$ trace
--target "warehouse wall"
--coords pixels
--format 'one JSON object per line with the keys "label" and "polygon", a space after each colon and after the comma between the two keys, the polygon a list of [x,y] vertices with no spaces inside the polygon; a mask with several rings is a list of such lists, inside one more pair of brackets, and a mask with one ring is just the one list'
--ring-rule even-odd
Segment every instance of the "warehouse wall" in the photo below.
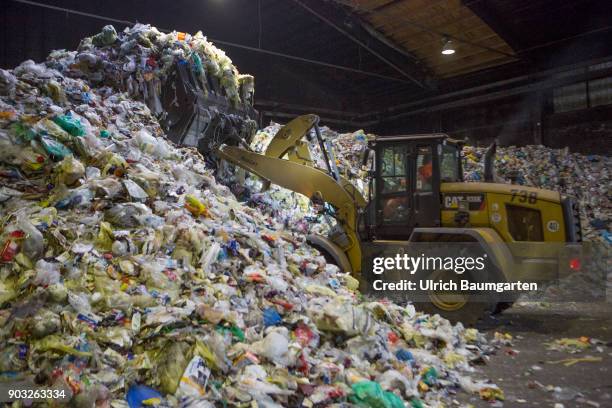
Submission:
{"label": "warehouse wall", "polygon": [[463,108],[436,111],[412,115],[394,121],[385,121],[380,131],[386,134],[399,133],[417,133],[444,132],[456,138],[468,140],[471,144],[484,145],[489,144],[496,138],[501,145],[518,144],[528,144],[533,137],[533,131],[532,126],[533,114],[524,100],[520,98],[512,98],[498,101],[493,105],[489,103],[474,105]]}
{"label": "warehouse wall", "polygon": [[[368,130],[384,134],[444,132],[456,138],[465,139],[475,145],[487,145],[496,139],[500,145],[542,144],[559,148],[569,147],[571,151],[585,153],[612,154],[612,80],[606,76],[593,79],[507,97],[488,100],[484,102],[471,104],[458,100],[461,107],[445,109],[435,104],[421,108],[412,114],[405,114],[395,119],[386,120]],[[610,69],[607,62],[602,68]],[[480,96],[486,100],[486,92]]]}
{"label": "warehouse wall", "polygon": [[510,99],[488,104],[477,105],[459,109],[416,115],[385,123],[377,129],[383,134],[444,132],[458,139],[465,139],[476,145],[487,145],[496,139],[500,145],[521,145],[541,143],[548,146],[559,148],[569,147],[571,151],[589,154],[603,154],[612,155],[612,106],[606,106],[556,114],[543,112],[541,118],[538,119],[539,110],[525,106],[525,99]]}

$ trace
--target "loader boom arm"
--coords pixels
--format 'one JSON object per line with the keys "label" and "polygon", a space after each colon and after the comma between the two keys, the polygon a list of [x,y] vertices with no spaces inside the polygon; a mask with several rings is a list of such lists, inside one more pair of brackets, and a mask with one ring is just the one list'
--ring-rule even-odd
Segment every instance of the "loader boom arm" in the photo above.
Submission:
{"label": "loader boom arm", "polygon": [[[342,248],[347,256],[355,275],[359,275],[361,268],[361,250],[357,233],[357,217],[358,209],[365,207],[366,201],[359,191],[347,180],[341,176],[338,181],[326,172],[318,168],[295,161],[260,154],[236,147],[223,145],[216,151],[220,157],[270,182],[310,198],[319,193],[323,200],[335,206],[338,221],[343,228],[348,238],[348,245]],[[286,148],[278,150],[278,154],[286,152]]]}

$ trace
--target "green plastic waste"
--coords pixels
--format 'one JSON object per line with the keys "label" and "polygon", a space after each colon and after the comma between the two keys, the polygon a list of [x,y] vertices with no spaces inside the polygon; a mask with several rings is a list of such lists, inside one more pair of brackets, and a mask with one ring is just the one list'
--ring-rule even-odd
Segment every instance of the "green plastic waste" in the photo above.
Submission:
{"label": "green plastic waste", "polygon": [[195,69],[195,71],[198,75],[202,74],[204,68],[203,67],[201,59],[197,53],[193,52],[192,54],[192,58]]}
{"label": "green plastic waste", "polygon": [[28,126],[22,123],[18,122],[11,126],[11,130],[13,134],[19,138],[23,142],[29,142],[36,137],[36,132]]}
{"label": "green plastic waste", "polygon": [[232,338],[240,342],[244,342],[245,341],[245,337],[244,333],[239,327],[235,326],[228,327],[220,325],[216,328],[217,332],[224,334],[228,332],[232,333]]}
{"label": "green plastic waste", "polygon": [[67,156],[72,154],[72,151],[60,142],[56,140],[50,136],[46,135],[40,135],[40,143],[44,149],[54,161],[60,161]]}
{"label": "green plastic waste", "polygon": [[68,115],[57,116],[52,120],[64,130],[69,133],[73,136],[83,136],[85,133],[83,126],[79,120],[72,117]]}
{"label": "green plastic waste", "polygon": [[414,408],[425,408],[424,404],[423,403],[420,399],[416,398],[413,398],[410,402],[411,407]]}
{"label": "green plastic waste", "polygon": [[437,371],[432,367],[431,367],[427,369],[423,375],[423,381],[426,385],[431,386],[432,386],[437,382],[438,376]]}
{"label": "green plastic waste", "polygon": [[61,127],[53,121],[49,119],[44,119],[38,123],[42,129],[38,132],[41,134],[46,134],[51,136],[57,140],[63,143],[70,143],[75,138],[67,132]]}
{"label": "green plastic waste", "polygon": [[107,130],[103,129],[102,131],[101,129],[99,136],[102,138],[106,139],[111,137],[111,132],[110,132]]}
{"label": "green plastic waste", "polygon": [[379,408],[404,408],[404,404],[401,398],[392,392],[384,391],[378,383],[371,381],[361,381],[352,385],[352,389],[354,394],[349,397],[350,402],[362,407]]}

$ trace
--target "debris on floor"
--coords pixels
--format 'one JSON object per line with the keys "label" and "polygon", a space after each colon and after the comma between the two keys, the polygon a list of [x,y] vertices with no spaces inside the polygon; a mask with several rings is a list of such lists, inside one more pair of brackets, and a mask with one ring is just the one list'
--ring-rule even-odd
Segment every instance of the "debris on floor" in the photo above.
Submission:
{"label": "debris on floor", "polygon": [[556,339],[550,343],[546,343],[548,350],[562,351],[572,353],[578,353],[591,348],[592,344],[595,344],[599,341],[586,337],[582,337],[578,338],[566,338]]}
{"label": "debris on floor", "polygon": [[602,357],[598,357],[586,356],[587,357],[577,358],[571,358],[559,360],[552,361],[548,361],[545,363],[552,364],[562,364],[567,367],[569,367],[579,363],[585,363],[583,362],[593,363],[602,362]]}

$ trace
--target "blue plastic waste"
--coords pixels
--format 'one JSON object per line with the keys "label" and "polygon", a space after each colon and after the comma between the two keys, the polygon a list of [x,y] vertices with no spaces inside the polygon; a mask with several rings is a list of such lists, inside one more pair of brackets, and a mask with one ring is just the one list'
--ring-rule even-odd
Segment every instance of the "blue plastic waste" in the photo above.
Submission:
{"label": "blue plastic waste", "polygon": [[411,352],[402,348],[402,349],[397,350],[395,354],[396,354],[397,359],[401,361],[414,361],[414,358]]}
{"label": "blue plastic waste", "polygon": [[263,311],[263,318],[265,327],[273,326],[278,325],[282,322],[282,318],[277,311],[273,308],[268,308]]}
{"label": "blue plastic waste", "polygon": [[126,400],[130,408],[139,408],[145,406],[149,406],[154,405],[162,401],[162,395],[157,391],[149,387],[143,385],[133,384],[129,389],[126,396]]}

